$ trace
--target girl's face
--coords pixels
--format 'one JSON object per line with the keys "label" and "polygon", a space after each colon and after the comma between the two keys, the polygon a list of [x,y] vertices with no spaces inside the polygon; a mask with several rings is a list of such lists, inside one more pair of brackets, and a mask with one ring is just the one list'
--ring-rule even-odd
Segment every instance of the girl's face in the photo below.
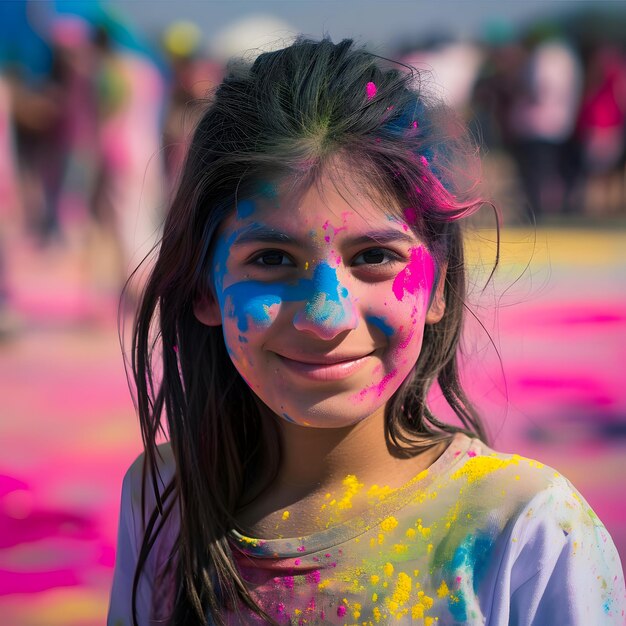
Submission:
{"label": "girl's face", "polygon": [[216,298],[209,296],[195,304],[197,318],[208,325],[222,324],[225,342],[233,363],[252,390],[277,416],[300,425],[321,428],[350,426],[382,409],[415,365],[420,352],[425,324],[438,322],[444,313],[442,271],[435,286],[436,268],[430,253],[406,224],[353,188],[341,193],[326,179],[322,180],[322,193],[314,186],[296,199],[269,185],[262,199],[240,201],[237,210],[221,226],[215,250],[212,281]]}

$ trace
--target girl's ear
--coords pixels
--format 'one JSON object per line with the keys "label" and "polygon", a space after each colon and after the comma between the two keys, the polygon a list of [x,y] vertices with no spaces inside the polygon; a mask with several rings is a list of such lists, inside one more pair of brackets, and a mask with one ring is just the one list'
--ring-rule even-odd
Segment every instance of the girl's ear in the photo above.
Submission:
{"label": "girl's ear", "polygon": [[200,297],[194,302],[193,307],[194,315],[199,322],[208,326],[218,326],[222,324],[221,312],[218,301],[213,294],[210,292]]}
{"label": "girl's ear", "polygon": [[445,312],[445,284],[447,265],[443,265],[440,269],[434,293],[432,296],[430,305],[426,316],[425,323],[428,324],[436,324],[441,320]]}

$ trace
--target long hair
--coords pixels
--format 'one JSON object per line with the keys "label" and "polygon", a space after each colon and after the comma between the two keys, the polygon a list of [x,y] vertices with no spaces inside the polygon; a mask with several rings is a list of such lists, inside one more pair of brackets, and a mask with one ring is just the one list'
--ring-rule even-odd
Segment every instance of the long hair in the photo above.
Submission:
{"label": "long hair", "polygon": [[[255,603],[237,569],[228,537],[253,477],[263,476],[267,485],[277,473],[281,453],[274,425],[262,420],[254,396],[229,359],[220,328],[203,325],[194,316],[193,305],[208,289],[213,247],[219,225],[241,198],[254,196],[261,180],[288,180],[304,189],[317,182],[324,171],[339,181],[346,166],[364,190],[404,219],[432,252],[438,267],[445,267],[445,314],[439,323],[426,327],[419,361],[385,408],[388,444],[407,454],[460,430],[485,439],[483,427],[460,385],[457,358],[465,298],[465,273],[460,220],[483,204],[476,191],[476,152],[463,127],[445,107],[429,99],[418,71],[376,57],[346,40],[334,45],[329,39],[316,42],[301,38],[285,49],[260,55],[251,65],[235,65],[218,88],[195,131],[177,189],[166,218],[159,254],[143,293],[133,332],[132,367],[145,453],[144,490],[151,482],[157,503],[146,530],[135,577],[135,589],[164,520],[177,507],[181,524],[174,548],[180,584],[170,624],[222,624],[224,608],[247,607],[269,622],[273,621]],[[156,436],[167,428],[175,461],[175,477],[163,493],[158,489]],[[437,419],[427,407],[426,394],[435,380],[463,426],[453,426]]]}

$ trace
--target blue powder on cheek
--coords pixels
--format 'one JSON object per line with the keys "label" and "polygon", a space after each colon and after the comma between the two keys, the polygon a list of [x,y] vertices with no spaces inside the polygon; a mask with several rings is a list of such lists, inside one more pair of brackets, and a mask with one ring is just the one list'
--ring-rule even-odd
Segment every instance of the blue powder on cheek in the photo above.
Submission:
{"label": "blue powder on cheek", "polygon": [[380,329],[386,336],[390,336],[394,334],[394,329],[386,323],[385,318],[371,315],[366,317],[366,322],[370,323]]}

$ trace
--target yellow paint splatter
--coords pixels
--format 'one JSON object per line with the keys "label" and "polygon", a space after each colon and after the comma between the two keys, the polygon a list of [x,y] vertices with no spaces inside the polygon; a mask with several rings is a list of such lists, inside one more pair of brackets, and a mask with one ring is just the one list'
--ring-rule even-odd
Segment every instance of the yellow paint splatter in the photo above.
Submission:
{"label": "yellow paint splatter", "polygon": [[415,529],[411,528],[408,528],[405,534],[408,539],[414,539],[416,535],[416,533]]}
{"label": "yellow paint splatter", "polygon": [[308,270],[309,264],[308,260],[307,262],[306,260],[304,267],[305,271]]}
{"label": "yellow paint splatter", "polygon": [[374,618],[377,623],[380,622],[381,616],[381,612],[379,608],[378,607],[374,607],[372,612]]}
{"label": "yellow paint splatter", "polygon": [[386,532],[390,532],[391,531],[398,526],[398,522],[396,518],[391,516],[383,520],[380,525],[381,529]]}
{"label": "yellow paint splatter", "polygon": [[377,575],[371,575],[370,578],[371,583],[374,585],[378,584],[380,577]]}
{"label": "yellow paint splatter", "polygon": [[518,455],[514,455],[509,459],[503,459],[492,456],[478,456],[470,458],[463,466],[452,475],[452,479],[457,479],[462,477],[466,478],[468,483],[472,483],[482,479],[494,472],[505,468],[511,465],[518,465],[522,457]]}
{"label": "yellow paint splatter", "polygon": [[393,565],[389,562],[388,562],[384,565],[383,569],[384,573],[387,577],[391,577],[393,575],[394,569]]}
{"label": "yellow paint splatter", "polygon": [[396,583],[392,595],[386,602],[390,610],[395,613],[399,609],[409,602],[412,586],[412,579],[404,572],[400,572],[397,577]]}
{"label": "yellow paint splatter", "polygon": [[394,544],[393,547],[393,551],[397,554],[404,554],[408,552],[408,546],[405,544]]}
{"label": "yellow paint splatter", "polygon": [[443,598],[449,595],[449,589],[445,581],[442,581],[442,582],[438,589],[437,588],[437,593],[438,597]]}
{"label": "yellow paint splatter", "polygon": [[290,516],[290,512],[287,510],[285,510],[282,515],[282,520],[284,521],[288,520]]}
{"label": "yellow paint splatter", "polygon": [[341,482],[345,488],[345,491],[343,495],[336,504],[340,510],[344,510],[352,508],[352,499],[363,489],[364,485],[358,481],[355,475],[349,475]]}

